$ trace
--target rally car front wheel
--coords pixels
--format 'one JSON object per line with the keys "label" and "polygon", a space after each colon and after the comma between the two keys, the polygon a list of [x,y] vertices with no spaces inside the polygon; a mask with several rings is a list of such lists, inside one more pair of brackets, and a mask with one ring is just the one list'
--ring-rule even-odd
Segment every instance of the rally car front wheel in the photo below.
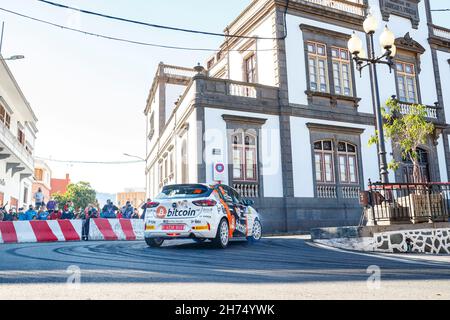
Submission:
{"label": "rally car front wheel", "polygon": [[159,238],[145,238],[145,240],[148,246],[153,248],[157,248],[161,246],[163,244],[164,240],[165,239]]}
{"label": "rally car front wheel", "polygon": [[246,238],[250,241],[258,241],[261,239],[262,235],[262,227],[261,223],[257,218],[254,222],[252,231],[252,235]]}
{"label": "rally car front wheel", "polygon": [[222,219],[219,224],[217,231],[216,236],[213,240],[213,243],[216,247],[221,248],[225,248],[228,246],[229,240],[229,225],[227,220],[226,219]]}

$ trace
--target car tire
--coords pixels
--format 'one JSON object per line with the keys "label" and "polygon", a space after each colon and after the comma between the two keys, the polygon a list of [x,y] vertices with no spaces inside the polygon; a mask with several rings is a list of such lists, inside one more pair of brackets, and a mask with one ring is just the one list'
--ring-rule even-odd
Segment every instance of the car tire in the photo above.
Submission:
{"label": "car tire", "polygon": [[148,246],[154,248],[159,248],[164,243],[164,239],[160,238],[145,238],[145,240]]}
{"label": "car tire", "polygon": [[251,242],[256,242],[262,239],[262,226],[260,221],[258,220],[260,219],[256,219],[253,225],[252,235],[246,238]]}
{"label": "car tire", "polygon": [[217,230],[216,236],[212,241],[214,246],[218,248],[222,248],[223,249],[227,247],[229,242],[229,225],[227,220],[226,219],[222,219],[219,224]]}

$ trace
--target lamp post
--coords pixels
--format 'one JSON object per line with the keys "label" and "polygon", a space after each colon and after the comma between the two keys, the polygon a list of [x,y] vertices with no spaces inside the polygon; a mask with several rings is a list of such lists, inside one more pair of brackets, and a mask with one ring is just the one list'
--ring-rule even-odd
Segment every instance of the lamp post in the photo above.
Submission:
{"label": "lamp post", "polygon": [[378,149],[378,154],[380,178],[382,183],[388,183],[389,181],[387,167],[386,152],[383,125],[383,120],[381,112],[381,107],[378,83],[377,68],[377,64],[387,64],[391,73],[394,66],[393,59],[396,53],[396,48],[394,44],[395,40],[395,36],[386,25],[379,39],[381,47],[384,49],[384,53],[378,57],[375,55],[374,42],[374,34],[378,27],[378,22],[374,16],[369,13],[363,24],[364,31],[367,33],[370,39],[370,52],[367,56],[363,48],[363,43],[356,33],[354,31],[348,43],[348,48],[353,57],[354,62],[355,60],[357,70],[361,73],[362,69],[369,66],[371,68],[373,79],[372,85],[375,96],[375,107],[376,125],[378,141],[377,145]]}

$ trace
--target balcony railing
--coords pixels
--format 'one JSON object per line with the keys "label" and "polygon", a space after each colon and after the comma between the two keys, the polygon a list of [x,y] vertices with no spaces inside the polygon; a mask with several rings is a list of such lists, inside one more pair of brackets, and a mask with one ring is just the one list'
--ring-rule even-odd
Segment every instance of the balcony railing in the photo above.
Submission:
{"label": "balcony railing", "polygon": [[17,138],[4,124],[0,122],[0,142],[4,143],[5,145],[13,154],[16,157],[26,165],[30,169],[34,169],[34,163],[33,158],[26,149],[24,145],[21,144]]}
{"label": "balcony railing", "polygon": [[434,36],[446,39],[446,40],[450,40],[450,29],[449,29],[442,27],[434,25],[432,25],[432,31]]}
{"label": "balcony railing", "polygon": [[[426,117],[430,119],[436,120],[440,117],[439,116],[438,112],[440,108],[436,102],[434,106],[432,106],[426,105]],[[400,109],[400,113],[403,115],[409,114],[411,111],[411,107],[414,103],[405,102],[397,100],[395,95],[391,96],[399,105]]]}
{"label": "balcony railing", "polygon": [[255,183],[233,183],[233,188],[244,198],[258,198],[259,196],[259,184]]}
{"label": "balcony railing", "polygon": [[365,6],[362,0],[294,0],[294,2],[303,3],[308,4],[306,3],[311,3],[317,5],[326,7],[345,12],[361,16],[365,16]]}
{"label": "balcony railing", "polygon": [[[316,193],[318,198],[322,198],[335,199],[341,197],[344,199],[355,199],[359,198],[360,190],[360,186],[341,186],[337,187],[336,185],[316,185]],[[340,193],[338,196],[338,192]]]}
{"label": "balcony railing", "polygon": [[368,200],[363,204],[366,208],[366,218],[370,224],[382,224],[388,222],[406,223],[437,222],[447,222],[449,218],[450,206],[450,183],[420,183],[416,184],[396,183],[387,184],[378,183],[369,185],[369,190],[364,192],[365,196],[360,197]]}
{"label": "balcony railing", "polygon": [[229,88],[229,93],[230,95],[244,97],[255,98],[257,97],[256,88],[252,86],[234,83],[230,83],[228,84]]}
{"label": "balcony railing", "polygon": [[360,187],[358,186],[343,186],[345,187],[341,187],[342,197],[345,199],[355,199],[359,198],[360,191]]}
{"label": "balcony railing", "polygon": [[337,190],[336,186],[332,185],[319,185],[316,187],[317,197],[320,198],[337,198]]}
{"label": "balcony railing", "polygon": [[[439,107],[435,106],[426,106],[426,110],[427,118],[433,119],[437,119],[438,117],[438,111]],[[400,113],[403,115],[409,114],[411,109],[412,103],[400,102],[399,103],[400,109]]]}
{"label": "balcony railing", "polygon": [[171,65],[164,65],[164,74],[173,75],[183,76],[188,77],[192,77],[197,73],[191,68],[189,68]]}

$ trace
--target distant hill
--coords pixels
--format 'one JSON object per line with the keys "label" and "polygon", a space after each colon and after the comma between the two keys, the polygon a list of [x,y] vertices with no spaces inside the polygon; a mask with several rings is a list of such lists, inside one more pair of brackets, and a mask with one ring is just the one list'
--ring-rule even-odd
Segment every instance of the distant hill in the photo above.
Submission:
{"label": "distant hill", "polygon": [[112,201],[116,204],[116,194],[106,193],[97,192],[96,195],[98,201],[100,205],[100,207],[103,207],[106,203],[108,199]]}

